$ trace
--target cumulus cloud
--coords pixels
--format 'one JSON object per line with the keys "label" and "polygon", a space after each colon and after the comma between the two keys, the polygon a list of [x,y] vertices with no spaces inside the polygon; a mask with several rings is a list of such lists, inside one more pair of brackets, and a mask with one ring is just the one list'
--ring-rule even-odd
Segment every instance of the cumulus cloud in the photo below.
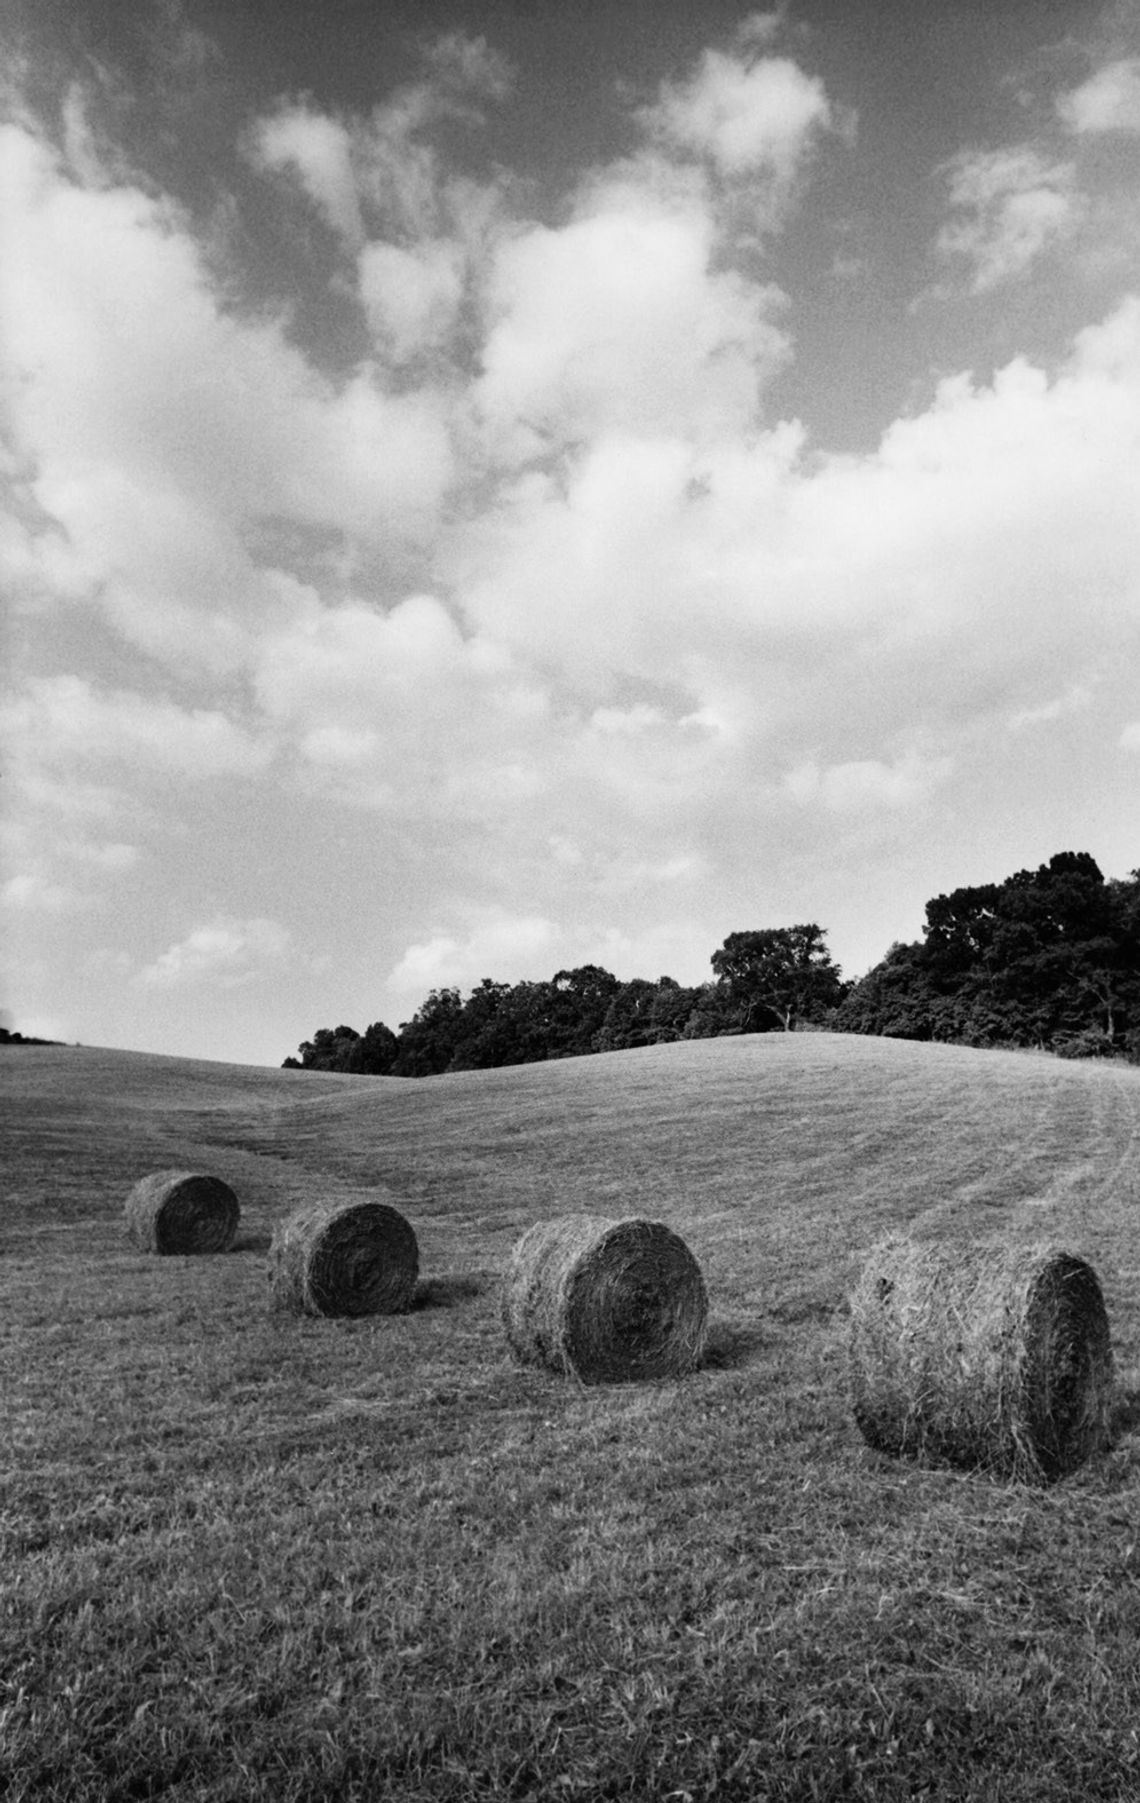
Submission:
{"label": "cumulus cloud", "polygon": [[806,804],[818,802],[828,809],[840,813],[909,806],[925,797],[952,773],[952,761],[945,758],[930,758],[911,752],[890,763],[877,759],[852,760],[822,767],[816,761],[808,761],[789,772],[785,778],[785,786],[794,800]]}
{"label": "cumulus cloud", "polygon": [[1075,187],[1073,166],[1047,160],[1030,146],[993,151],[964,151],[947,166],[946,175],[953,214],[938,234],[937,249],[942,258],[964,262],[970,267],[970,291],[983,294],[1024,275],[1045,251],[1075,228],[1082,216],[1082,204]]}
{"label": "cumulus cloud", "polygon": [[[1016,358],[986,383],[947,378],[929,408],[893,425],[874,454],[811,459],[794,429],[723,439],[703,449],[684,436],[600,435],[557,477],[533,472],[504,487],[498,505],[455,542],[452,572],[456,593],[473,626],[523,660],[555,667],[599,713],[576,747],[588,769],[590,741],[601,742],[612,777],[629,772],[631,796],[684,769],[694,782],[721,783],[734,756],[763,760],[783,741],[785,770],[817,758],[822,769],[853,762],[844,734],[863,739],[856,762],[876,766],[832,783],[833,794],[889,788],[898,735],[920,722],[939,738],[989,714],[999,694],[1037,696],[1064,654],[1079,681],[1101,636],[1136,631],[1140,537],[1131,476],[1140,452],[1140,307],[1131,302],[1079,338],[1070,359],[1055,374]],[[653,692],[616,705],[609,692],[619,683],[648,685]],[[836,745],[812,737],[815,716],[827,721]]]}
{"label": "cumulus cloud", "polygon": [[1087,683],[1078,683],[1067,688],[1064,692],[1039,703],[1016,709],[1009,717],[1009,728],[1011,732],[1020,732],[1028,728],[1040,726],[1081,711],[1089,706],[1093,698],[1094,687]]}
{"label": "cumulus cloud", "polygon": [[364,238],[352,161],[350,134],[341,121],[313,109],[307,102],[283,104],[274,114],[258,121],[251,134],[250,154],[255,166],[268,170],[285,170],[294,175],[332,228],[352,247]]}
{"label": "cumulus cloud", "polygon": [[33,679],[3,710],[2,721],[10,743],[36,766],[75,761],[90,765],[105,761],[128,765],[136,772],[156,769],[202,780],[230,775],[251,775],[264,770],[273,754],[271,745],[256,739],[217,710],[181,707],[169,699],[120,690],[99,690],[83,677],[66,675]]}
{"label": "cumulus cloud", "polygon": [[419,353],[444,344],[454,329],[464,290],[464,261],[461,247],[452,241],[437,240],[407,248],[384,242],[373,242],[362,248],[358,263],[360,296],[376,338],[392,361],[400,365]]}
{"label": "cumulus cloud", "polygon": [[788,342],[772,319],[782,303],[778,290],[712,267],[716,224],[699,196],[669,202],[634,183],[618,181],[594,186],[575,219],[560,229],[533,227],[501,245],[487,282],[487,300],[491,318],[474,399],[506,459],[535,457],[551,446],[595,439],[604,432],[673,433],[702,438],[747,429],[755,417],[760,389],[784,360]]}
{"label": "cumulus cloud", "polygon": [[[255,695],[266,719],[291,737],[312,780],[332,784],[340,795],[381,807],[430,813],[501,814],[547,780],[539,740],[548,705],[543,686],[487,635],[465,633],[434,595],[412,594],[386,612],[357,601],[330,609],[314,603],[293,627],[265,641],[253,678]],[[528,746],[535,754],[534,768],[527,768]]]}
{"label": "cumulus cloud", "polygon": [[242,656],[242,605],[273,610],[280,595],[250,560],[246,540],[250,525],[270,517],[358,537],[385,555],[433,530],[453,466],[444,402],[432,391],[389,392],[373,368],[362,367],[337,386],[318,376],[275,319],[242,316],[223,306],[185,221],[168,205],[128,185],[89,190],[68,177],[45,142],[22,126],[3,127],[0,223],[7,248],[0,318],[12,378],[11,414],[17,449],[28,470],[27,491],[41,523],[16,545],[24,580],[90,597],[148,651],[231,663]]}
{"label": "cumulus cloud", "polygon": [[14,913],[33,915],[63,915],[75,912],[87,905],[88,896],[73,886],[57,881],[44,867],[21,870],[6,880],[0,888],[0,905]]}
{"label": "cumulus cloud", "polygon": [[1102,66],[1086,81],[1060,97],[1058,107],[1062,121],[1074,132],[1080,134],[1101,134],[1109,132],[1140,133],[1140,56],[1117,59]]}
{"label": "cumulus cloud", "polygon": [[498,981],[537,979],[553,974],[548,967],[562,932],[555,922],[540,916],[507,916],[479,924],[463,940],[442,933],[408,947],[386,978],[387,987],[394,993],[422,996],[431,989],[445,987],[468,988],[490,974]]}
{"label": "cumulus cloud", "polygon": [[256,917],[247,919],[221,918],[193,930],[186,938],[169,947],[157,959],[137,972],[133,981],[141,988],[171,989],[210,983],[228,989],[254,981],[266,968],[279,965],[290,949],[290,933],[273,919]]}
{"label": "cumulus cloud", "polygon": [[804,156],[819,133],[832,124],[832,111],[821,79],[808,75],[789,58],[772,56],[755,59],[706,50],[695,73],[686,81],[664,83],[657,104],[641,113],[644,126],[668,145],[708,157],[722,174],[729,177],[765,175],[774,178],[780,191],[789,188]]}

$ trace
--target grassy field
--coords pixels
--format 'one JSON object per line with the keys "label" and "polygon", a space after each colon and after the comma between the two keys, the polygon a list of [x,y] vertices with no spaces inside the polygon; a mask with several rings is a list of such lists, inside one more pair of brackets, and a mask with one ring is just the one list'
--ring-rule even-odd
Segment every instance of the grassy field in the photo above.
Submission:
{"label": "grassy field", "polygon": [[[413,1082],[242,1068],[87,1049],[22,1047],[0,1051],[6,1192],[0,1215],[0,1610],[0,1795],[59,1800],[596,1799],[976,1798],[1015,1803],[1140,1796],[1140,1069],[819,1034],[714,1040]],[[1103,1281],[1119,1366],[1113,1450],[1046,1491],[889,1462],[865,1448],[852,1422],[846,1389],[844,1297],[867,1245],[895,1225],[956,1242],[1052,1237],[1091,1259]],[[680,1231],[705,1270],[712,1322],[706,1363],[686,1381],[589,1389],[511,1364],[499,1328],[495,1284],[513,1242],[531,1221],[573,1209],[659,1218]],[[306,1196],[364,1197],[390,1188],[420,1237],[418,1306],[403,1318],[297,1321],[267,1312],[264,1256],[275,1219]],[[120,1223],[126,1190],[143,1173],[174,1164],[211,1170],[234,1185],[244,1209],[236,1250],[210,1259],[155,1259],[131,1250]]]}

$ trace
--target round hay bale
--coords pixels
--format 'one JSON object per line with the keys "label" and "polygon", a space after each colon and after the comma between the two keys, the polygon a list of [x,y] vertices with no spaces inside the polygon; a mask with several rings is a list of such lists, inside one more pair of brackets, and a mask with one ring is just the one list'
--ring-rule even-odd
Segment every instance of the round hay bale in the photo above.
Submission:
{"label": "round hay bale", "polygon": [[418,1242],[410,1223],[393,1207],[376,1202],[325,1201],[302,1205],[276,1227],[269,1250],[268,1267],[271,1306],[293,1312],[325,1316],[357,1316],[401,1313],[411,1307],[418,1274]]}
{"label": "round hay bale", "polygon": [[1048,1244],[943,1248],[893,1235],[872,1249],[850,1299],[850,1373],[855,1420],[868,1443],[877,1450],[930,1463],[988,1469],[1002,1476],[1049,1483],[1069,1474],[1107,1443],[1113,1364],[1109,1325],[1098,1277],[1088,1262]]}
{"label": "round hay bale", "polygon": [[209,1174],[179,1170],[165,1170],[146,1175],[129,1191],[124,1210],[126,1230],[139,1249],[156,1254],[200,1254],[225,1252],[232,1246],[241,1212],[235,1192],[222,1180]]}
{"label": "round hay bale", "polygon": [[610,1221],[574,1214],[532,1226],[515,1245],[503,1285],[501,1312],[508,1341],[518,1360],[593,1383],[681,1376],[695,1367],[703,1349],[707,1320],[707,1299],[701,1268],[681,1238],[662,1224],[636,1219]]}

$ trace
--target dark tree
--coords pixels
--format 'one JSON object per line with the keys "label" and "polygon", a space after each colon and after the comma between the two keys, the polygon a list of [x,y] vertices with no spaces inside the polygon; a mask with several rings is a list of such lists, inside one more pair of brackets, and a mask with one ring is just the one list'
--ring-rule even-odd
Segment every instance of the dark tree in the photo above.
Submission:
{"label": "dark tree", "polygon": [[611,998],[601,1025],[594,1037],[594,1050],[603,1051],[623,1049],[655,1042],[657,1037],[652,1018],[652,1009],[657,987],[646,979],[637,978],[620,985]]}
{"label": "dark tree", "polygon": [[353,1060],[347,1068],[362,1074],[386,1075],[392,1072],[398,1052],[398,1041],[394,1032],[381,1020],[371,1024],[359,1039]]}
{"label": "dark tree", "polygon": [[712,956],[712,968],[738,1014],[739,1025],[744,1031],[768,1030],[774,1023],[791,1032],[802,1019],[818,1018],[841,1001],[844,992],[841,974],[826,946],[824,930],[812,923],[788,927],[732,933]]}
{"label": "dark tree", "polygon": [[601,1051],[661,1043],[685,1037],[688,1024],[702,997],[702,990],[684,987],[671,977],[662,976],[654,984],[645,979],[634,979],[620,986],[613,996],[594,1042],[595,1049]]}
{"label": "dark tree", "polygon": [[449,1068],[453,1070],[487,1068],[544,1060],[547,1055],[547,985],[523,981],[513,986],[484,979],[464,1002],[461,1031]]}
{"label": "dark tree", "polygon": [[432,991],[411,1020],[400,1025],[397,1056],[391,1072],[395,1075],[413,1077],[440,1074],[448,1069],[462,1034],[463,1008],[458,988],[445,988]]}
{"label": "dark tree", "polygon": [[611,1001],[621,985],[611,973],[595,965],[557,971],[549,987],[548,1056],[553,1058],[587,1053],[594,1049],[594,1040],[602,1026]]}
{"label": "dark tree", "polygon": [[304,1042],[299,1047],[301,1068],[341,1072],[348,1070],[361,1035],[351,1026],[342,1025],[334,1029],[320,1029],[314,1035],[312,1040]]}
{"label": "dark tree", "polygon": [[394,1034],[380,1021],[369,1026],[363,1036],[350,1026],[342,1025],[334,1029],[321,1029],[299,1047],[300,1059],[287,1057],[282,1068],[300,1068],[359,1074],[388,1074],[395,1059],[397,1042]]}
{"label": "dark tree", "polygon": [[1133,1049],[1132,1035],[1140,1032],[1140,879],[1107,882],[1088,853],[1061,852],[1035,870],[1020,870],[1001,883],[959,889],[928,902],[924,943],[892,948],[885,960],[853,987],[836,1020],[847,1029],[985,1045],[1010,1044],[1085,1053]]}
{"label": "dark tree", "polygon": [[740,1034],[742,1030],[739,1024],[738,1010],[732,1003],[726,986],[714,981],[702,985],[691,991],[692,1003],[682,1028],[682,1038],[697,1039]]}

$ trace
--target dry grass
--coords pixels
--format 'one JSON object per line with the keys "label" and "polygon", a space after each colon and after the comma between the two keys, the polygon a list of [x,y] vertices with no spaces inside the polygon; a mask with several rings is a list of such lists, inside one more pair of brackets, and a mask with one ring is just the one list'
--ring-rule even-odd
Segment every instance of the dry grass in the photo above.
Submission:
{"label": "dry grass", "polygon": [[879,1451],[1036,1481],[1053,1481],[1075,1470],[1106,1444],[1114,1375],[1109,1325],[1099,1280],[1089,1263],[1051,1245],[937,1245],[892,1235],[871,1249],[851,1298],[850,1368],[855,1419],[869,1444]]}
{"label": "dry grass", "polygon": [[514,1246],[503,1285],[502,1316],[509,1345],[520,1360],[591,1383],[637,1381],[686,1375],[698,1364],[705,1344],[708,1304],[700,1267],[680,1237],[662,1224],[642,1220],[606,1221],[585,1214],[536,1223]]}
{"label": "dry grass", "polygon": [[235,1192],[221,1179],[205,1173],[176,1170],[153,1172],[139,1180],[128,1194],[124,1210],[126,1232],[139,1249],[156,1254],[177,1255],[221,1253],[229,1250],[236,1236],[241,1209]]}
{"label": "dry grass", "polygon": [[278,1224],[268,1252],[268,1276],[271,1305],[280,1310],[323,1316],[357,1316],[404,1313],[411,1305],[418,1277],[419,1255],[415,1232],[399,1210],[384,1203],[324,1200],[303,1205]]}
{"label": "dry grass", "polygon": [[[0,1054],[6,1199],[0,1214],[0,1789],[7,1803],[105,1803],[106,1798],[221,1803],[493,1803],[837,1800],[1117,1803],[1140,1793],[1140,1275],[1134,1226],[1140,1190],[1140,1071],[815,1034],[712,1041],[414,1083],[228,1067],[61,1047]],[[960,1245],[1041,1239],[1079,1249],[1101,1274],[1119,1371],[1114,1447],[1054,1486],[1032,1486],[870,1454],[850,1416],[844,1300],[870,1246],[889,1229]],[[584,1388],[511,1358],[499,1315],[498,1281],[524,1228],[573,1210],[622,1217],[647,1200],[697,1257],[711,1298],[705,1357],[685,1380]],[[306,1200],[392,1197],[415,1225],[428,1280],[403,1316],[317,1319],[265,1309],[265,1254],[274,1225]],[[171,1168],[216,1170],[242,1197],[241,1231],[229,1257],[144,1260],[124,1242],[120,1214],[130,1173]]]}

